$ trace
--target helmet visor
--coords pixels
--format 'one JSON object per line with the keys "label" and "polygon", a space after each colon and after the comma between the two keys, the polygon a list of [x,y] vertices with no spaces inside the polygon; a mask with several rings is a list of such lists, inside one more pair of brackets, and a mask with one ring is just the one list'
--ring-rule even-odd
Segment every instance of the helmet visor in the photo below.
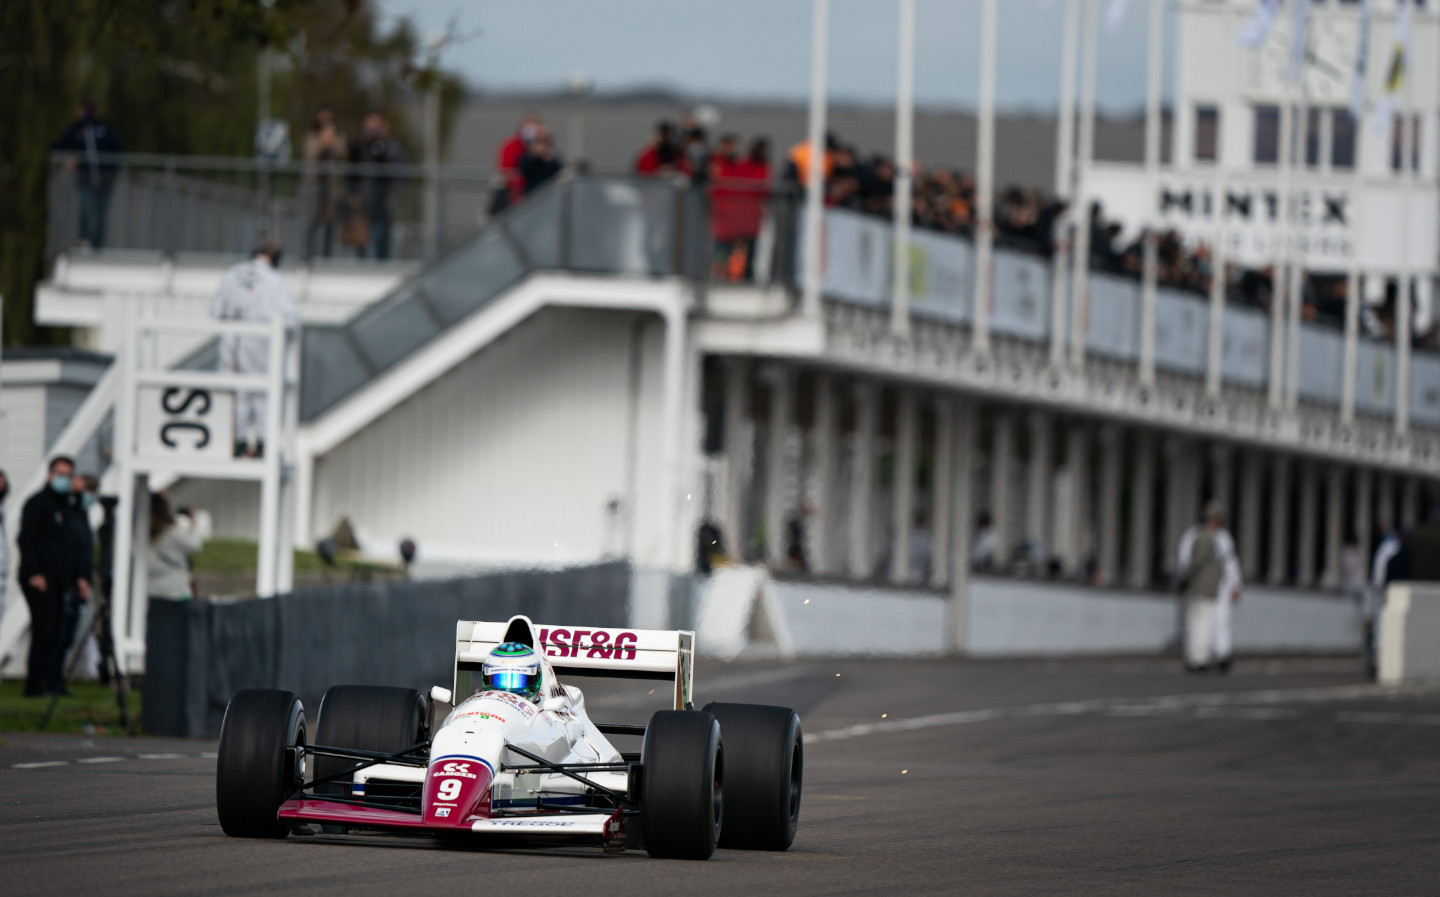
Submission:
{"label": "helmet visor", "polygon": [[524,696],[531,696],[538,690],[539,678],[537,673],[524,670],[497,670],[488,674],[488,685],[491,689],[504,691]]}

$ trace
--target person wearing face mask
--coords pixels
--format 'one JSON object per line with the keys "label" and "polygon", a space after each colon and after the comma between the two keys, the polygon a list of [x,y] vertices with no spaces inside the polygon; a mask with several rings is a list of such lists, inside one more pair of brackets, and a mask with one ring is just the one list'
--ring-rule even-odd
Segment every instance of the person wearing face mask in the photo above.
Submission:
{"label": "person wearing face mask", "polygon": [[[24,695],[64,694],[63,661],[69,643],[61,644],[67,614],[78,614],[79,605],[91,597],[90,579],[93,572],[92,542],[80,536],[81,503],[73,493],[74,461],[61,455],[51,459],[47,484],[24,504],[17,546],[20,558],[19,581],[31,615],[31,638]],[[73,620],[68,629],[73,639]]]}

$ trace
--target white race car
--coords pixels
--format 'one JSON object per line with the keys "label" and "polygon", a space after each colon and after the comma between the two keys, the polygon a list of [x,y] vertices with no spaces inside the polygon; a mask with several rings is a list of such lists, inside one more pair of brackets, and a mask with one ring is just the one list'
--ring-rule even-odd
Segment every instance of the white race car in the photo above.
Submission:
{"label": "white race car", "polygon": [[[609,852],[641,847],[656,857],[706,859],[717,846],[785,851],[796,835],[802,789],[803,741],[799,716],[790,708],[714,702],[697,711],[692,703],[694,640],[693,632],[542,626],[520,615],[505,622],[458,622],[453,688],[434,687],[429,697],[409,688],[346,685],[330,687],[322,701],[312,744],[302,703],[292,692],[267,689],[239,690],[226,708],[217,763],[217,806],[223,830],[237,837],[283,837],[292,832],[371,830],[599,844]],[[557,675],[674,681],[674,709],[657,711],[644,726],[592,723],[579,688],[561,683]],[[620,753],[605,735],[642,735],[641,752]]]}

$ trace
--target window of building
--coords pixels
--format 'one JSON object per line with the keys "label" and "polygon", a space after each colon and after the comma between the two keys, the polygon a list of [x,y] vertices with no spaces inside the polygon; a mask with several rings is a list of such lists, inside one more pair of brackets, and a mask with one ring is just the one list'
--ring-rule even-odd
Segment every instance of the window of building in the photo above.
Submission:
{"label": "window of building", "polygon": [[1278,106],[1270,105],[1256,105],[1255,110],[1255,118],[1253,160],[1257,163],[1276,163],[1279,159],[1279,127],[1280,111]]}
{"label": "window of building", "polygon": [[1213,161],[1217,158],[1218,110],[1215,106],[1203,106],[1196,107],[1195,135],[1194,156],[1196,160]]}
{"label": "window of building", "polygon": [[[1396,114],[1393,118],[1391,137],[1391,168],[1395,171],[1402,170],[1404,154],[1402,148],[1404,137],[1405,116]],[[1412,127],[1410,137],[1410,158],[1409,163],[1412,170],[1419,171],[1420,146],[1422,123],[1420,114],[1416,113],[1411,116]]]}
{"label": "window of building", "polygon": [[1308,110],[1305,140],[1305,165],[1314,167],[1320,165],[1321,135],[1321,117],[1326,110],[1313,108]]}
{"label": "window of building", "polygon": [[1333,113],[1332,123],[1331,164],[1335,169],[1352,169],[1355,163],[1357,131],[1355,120],[1348,109],[1335,109]]}

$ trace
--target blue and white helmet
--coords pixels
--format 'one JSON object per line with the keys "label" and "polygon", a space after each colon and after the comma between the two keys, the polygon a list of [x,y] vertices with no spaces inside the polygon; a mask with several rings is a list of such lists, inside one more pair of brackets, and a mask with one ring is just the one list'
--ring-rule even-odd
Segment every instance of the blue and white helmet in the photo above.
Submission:
{"label": "blue and white helmet", "polygon": [[507,692],[523,697],[533,702],[538,700],[541,687],[541,661],[539,655],[530,647],[518,642],[504,642],[493,649],[482,664],[482,681],[486,689]]}

